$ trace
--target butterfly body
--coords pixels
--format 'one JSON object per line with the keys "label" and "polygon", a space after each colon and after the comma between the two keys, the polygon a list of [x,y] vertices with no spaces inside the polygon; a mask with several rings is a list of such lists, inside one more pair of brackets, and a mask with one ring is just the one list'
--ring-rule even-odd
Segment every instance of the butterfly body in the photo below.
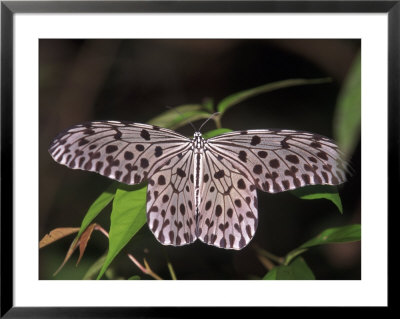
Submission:
{"label": "butterfly body", "polygon": [[337,145],[330,139],[316,134],[291,130],[250,130],[227,133],[205,140],[200,132],[194,132],[193,140],[171,130],[151,125],[130,122],[108,121],[97,121],[74,126],[57,136],[49,148],[49,152],[56,161],[71,168],[92,171],[126,184],[137,184],[148,180],[147,199],[147,218],[149,227],[161,244],[179,246],[191,243],[197,239],[214,246],[232,249],[241,249],[247,245],[254,236],[258,222],[257,188],[263,191],[274,193],[314,184],[336,185],[345,181],[345,167],[340,157]]}
{"label": "butterfly body", "polygon": [[196,234],[198,234],[198,220],[199,210],[198,208],[201,200],[200,195],[200,186],[202,182],[203,171],[202,160],[204,153],[205,146],[205,141],[200,132],[194,132],[193,144],[194,160],[194,166],[193,164],[194,169],[193,174],[195,183],[194,184],[194,197],[195,207],[196,229]]}

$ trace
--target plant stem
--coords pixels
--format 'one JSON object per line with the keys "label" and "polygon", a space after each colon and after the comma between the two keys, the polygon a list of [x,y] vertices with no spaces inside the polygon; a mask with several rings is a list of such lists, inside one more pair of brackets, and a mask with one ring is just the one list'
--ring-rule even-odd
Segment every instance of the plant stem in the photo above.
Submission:
{"label": "plant stem", "polygon": [[145,266],[141,265],[132,255],[128,253],[127,255],[136,266],[144,273],[158,280],[162,280],[162,278],[152,271],[152,270],[145,259],[144,258],[144,262]]}
{"label": "plant stem", "polygon": [[215,116],[214,119],[216,126],[218,129],[221,128],[222,128],[221,120],[221,116],[219,114]]}
{"label": "plant stem", "polygon": [[269,271],[275,267],[275,264],[270,261],[267,257],[259,255],[257,255],[257,256],[260,261],[264,266],[268,271],[269,269]]}
{"label": "plant stem", "polygon": [[136,259],[135,257],[134,259],[134,256],[128,253],[127,255],[131,260],[143,273],[147,273],[147,272],[146,268],[141,265]]}
{"label": "plant stem", "polygon": [[284,262],[284,258],[282,257],[277,256],[267,251],[264,251],[264,256],[280,264],[283,264]]}
{"label": "plant stem", "polygon": [[177,280],[177,278],[172,265],[169,261],[168,264],[167,262],[168,268],[170,272],[172,280]]}
{"label": "plant stem", "polygon": [[[144,273],[158,280],[162,280],[162,278],[152,271],[152,270],[148,264],[144,258],[144,260],[145,266],[139,263],[135,257],[129,253],[127,253],[128,258]],[[105,229],[98,225],[96,225],[95,229],[100,231],[102,233],[108,238],[109,238],[109,234],[108,233]]]}
{"label": "plant stem", "polygon": [[109,235],[107,231],[99,225],[98,224],[95,226],[95,230],[99,230],[101,232],[108,238],[109,238]]}
{"label": "plant stem", "polygon": [[167,262],[168,269],[170,273],[172,280],[177,280],[176,274],[175,273],[171,262],[170,261],[166,250],[165,247],[163,247],[163,251],[165,258]]}
{"label": "plant stem", "polygon": [[279,264],[283,264],[285,260],[283,257],[281,257],[277,256],[261,248],[256,245],[253,246],[253,247],[256,251],[256,252],[262,256],[266,257],[271,260]]}
{"label": "plant stem", "polygon": [[157,274],[153,272],[146,260],[147,259],[144,259],[144,263],[148,274],[154,278],[158,280],[162,280],[162,278],[157,275]]}

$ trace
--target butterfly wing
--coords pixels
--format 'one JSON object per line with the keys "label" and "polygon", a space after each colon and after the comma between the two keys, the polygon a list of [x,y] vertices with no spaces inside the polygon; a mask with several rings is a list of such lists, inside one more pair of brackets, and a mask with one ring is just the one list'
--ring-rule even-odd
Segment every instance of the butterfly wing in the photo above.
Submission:
{"label": "butterfly wing", "polygon": [[147,217],[149,226],[155,236],[162,244],[178,246],[188,244],[198,239],[195,232],[196,227],[195,208],[193,191],[194,185],[193,173],[194,169],[193,152],[189,150],[174,156],[149,179],[147,198]]}
{"label": "butterfly wing", "polygon": [[[49,148],[49,152],[56,161],[71,168],[92,171],[127,184],[136,184],[148,179],[147,206],[147,215],[149,227],[160,242],[177,246],[193,242],[197,237],[204,242],[218,247],[240,249],[247,245],[255,234],[258,220],[256,187],[262,190],[273,193],[315,184],[335,185],[345,181],[345,168],[336,145],[333,141],[325,137],[305,132],[286,130],[253,130],[227,133],[207,140],[200,166],[195,168],[193,146],[191,140],[173,131],[154,126],[129,122],[102,121],[77,125],[58,135]],[[194,178],[198,178],[199,189],[198,217],[195,205],[194,186]],[[199,171],[199,177],[194,177],[192,173]]]}
{"label": "butterfly wing", "polygon": [[335,185],[345,181],[345,169],[336,144],[328,138],[310,133],[287,130],[252,130],[247,131],[227,133],[207,140],[203,160],[203,182],[201,190],[201,201],[199,207],[199,216],[198,233],[199,239],[208,244],[224,248],[241,249],[247,245],[255,234],[258,222],[258,213],[256,187],[264,191],[275,193],[308,185],[319,184]]}
{"label": "butterfly wing", "polygon": [[103,121],[77,125],[58,135],[49,148],[49,152],[56,161],[73,169],[79,169],[96,172],[109,178],[128,184],[136,184],[146,180],[149,181],[147,193],[147,218],[149,227],[159,241],[163,244],[168,244],[177,246],[187,244],[195,240],[195,222],[193,202],[193,184],[188,177],[194,172],[191,147],[191,140],[173,131],[154,126],[129,122]]}
{"label": "butterfly wing", "polygon": [[346,169],[344,163],[341,159],[338,147],[331,139],[312,133],[289,130],[247,130],[249,131],[233,132],[214,137],[207,140],[209,149],[213,152],[231,161],[233,166],[237,168],[244,175],[249,177],[257,188],[267,192],[274,193],[294,189],[302,186],[319,184],[336,185],[344,182]]}
{"label": "butterfly wing", "polygon": [[145,180],[161,167],[171,158],[189,148],[191,144],[189,139],[173,131],[155,126],[129,122],[107,121],[98,121],[77,125],[70,128],[56,137],[50,146],[49,151],[54,160],[73,169],[79,169],[96,172],[102,175],[126,184],[138,184]]}
{"label": "butterfly wing", "polygon": [[249,177],[241,172],[233,166],[231,161],[208,150],[205,150],[202,163],[203,170],[198,221],[198,238],[202,241],[208,244],[223,248],[240,249],[247,245],[253,236],[256,230],[258,221],[257,214],[257,196],[255,187]]}

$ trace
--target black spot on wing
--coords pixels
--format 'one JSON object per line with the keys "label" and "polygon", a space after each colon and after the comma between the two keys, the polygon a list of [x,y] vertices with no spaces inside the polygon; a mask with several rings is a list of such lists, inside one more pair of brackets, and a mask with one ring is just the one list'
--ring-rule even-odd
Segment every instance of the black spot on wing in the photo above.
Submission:
{"label": "black spot on wing", "polygon": [[287,160],[292,163],[294,164],[298,164],[299,163],[299,159],[298,156],[290,154],[286,156],[286,160]]}
{"label": "black spot on wing", "polygon": [[186,177],[186,175],[185,171],[180,168],[178,168],[177,171],[177,175],[181,177],[182,178]]}
{"label": "black spot on wing", "polygon": [[161,147],[159,146],[158,145],[155,149],[155,155],[156,157],[160,157],[163,153],[163,151]]}
{"label": "black spot on wing", "polygon": [[225,174],[224,170],[219,170],[221,171],[217,171],[214,175],[214,178],[219,179],[224,177],[225,175]]}
{"label": "black spot on wing", "polygon": [[126,151],[124,154],[125,161],[126,160],[132,160],[134,157],[133,153],[129,151]]}
{"label": "black spot on wing", "polygon": [[277,168],[281,165],[280,164],[278,159],[272,159],[269,163],[269,165],[273,168]]}
{"label": "black spot on wing", "polygon": [[244,151],[240,151],[238,156],[241,161],[243,162],[247,162],[247,153]]}
{"label": "black spot on wing", "polygon": [[253,146],[255,146],[259,144],[260,144],[261,140],[262,139],[258,136],[257,135],[253,136],[250,144]]}
{"label": "black spot on wing", "polygon": [[259,157],[264,158],[266,158],[268,154],[266,151],[260,151],[257,153]]}
{"label": "black spot on wing", "polygon": [[150,139],[150,135],[148,131],[144,129],[143,128],[140,134],[141,137],[147,141],[151,140]]}
{"label": "black spot on wing", "polygon": [[144,150],[144,146],[142,144],[138,144],[135,146],[138,151],[143,151]]}
{"label": "black spot on wing", "polygon": [[118,147],[114,145],[108,145],[105,150],[107,154],[109,154],[114,152],[119,149],[118,148]]}

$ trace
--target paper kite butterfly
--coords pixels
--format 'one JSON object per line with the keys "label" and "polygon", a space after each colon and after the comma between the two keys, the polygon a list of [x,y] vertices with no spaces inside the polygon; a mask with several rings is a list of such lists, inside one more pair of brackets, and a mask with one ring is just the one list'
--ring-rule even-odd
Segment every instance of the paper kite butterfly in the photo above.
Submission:
{"label": "paper kite butterfly", "polygon": [[336,185],[345,182],[345,164],[341,159],[338,147],[332,140],[317,134],[292,130],[246,130],[227,133],[205,140],[200,132],[195,132],[192,140],[174,131],[156,126],[123,121],[96,121],[74,126],[57,136],[50,146],[49,151],[54,160],[73,169],[92,171],[126,184],[137,184],[147,180],[147,219],[149,227],[159,242],[165,245],[181,246],[191,243],[198,239],[210,245],[231,249],[241,249],[247,245],[255,234],[258,222],[257,189],[271,193],[275,193],[315,184]]}

